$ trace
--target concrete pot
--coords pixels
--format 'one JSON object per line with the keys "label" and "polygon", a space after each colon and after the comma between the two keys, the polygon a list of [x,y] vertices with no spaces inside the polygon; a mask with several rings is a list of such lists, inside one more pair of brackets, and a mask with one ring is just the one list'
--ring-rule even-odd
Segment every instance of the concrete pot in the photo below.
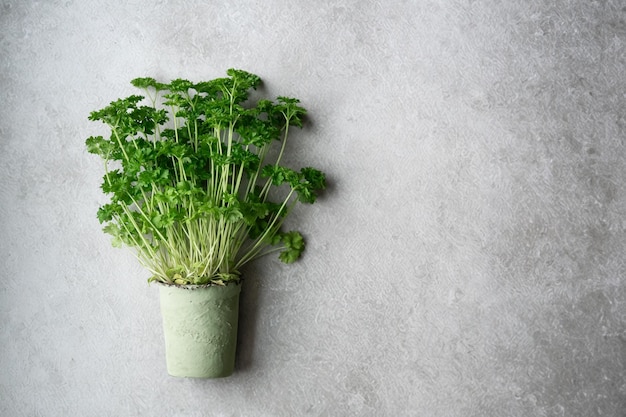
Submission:
{"label": "concrete pot", "polygon": [[238,322],[239,298],[241,286],[238,282],[223,286],[177,286],[163,284],[159,285],[161,310],[163,319],[167,370],[169,374],[176,377],[215,378],[230,376],[234,369]]}

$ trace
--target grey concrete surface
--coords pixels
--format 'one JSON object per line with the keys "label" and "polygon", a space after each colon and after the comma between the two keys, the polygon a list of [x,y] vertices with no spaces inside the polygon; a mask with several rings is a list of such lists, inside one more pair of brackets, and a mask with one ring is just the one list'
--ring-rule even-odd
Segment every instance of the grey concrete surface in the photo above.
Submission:
{"label": "grey concrete surface", "polygon": [[[512,416],[626,416],[626,263],[626,3],[617,0],[493,1],[484,0],[294,1],[144,1],[0,0],[0,416]],[[222,76],[230,66],[251,71],[264,78],[263,94],[298,96],[311,115],[306,127],[296,134],[287,155],[296,166],[313,165],[328,173],[330,187],[316,206],[301,206],[294,219],[309,241],[305,258],[290,267],[268,257],[246,269],[237,370],[231,378],[214,381],[175,379],[166,375],[157,291],[129,251],[112,248],[95,218],[96,207],[105,200],[99,191],[102,164],[83,149],[84,138],[104,131],[87,120],[88,113],[134,91],[127,81],[138,76],[199,80]]]}

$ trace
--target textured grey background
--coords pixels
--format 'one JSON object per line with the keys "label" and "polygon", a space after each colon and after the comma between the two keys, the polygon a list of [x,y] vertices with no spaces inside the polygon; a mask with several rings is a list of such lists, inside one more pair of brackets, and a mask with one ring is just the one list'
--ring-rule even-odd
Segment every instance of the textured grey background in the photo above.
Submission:
{"label": "textured grey background", "polygon": [[[470,0],[304,1],[144,1],[0,0],[0,416],[626,416],[626,297],[624,252],[626,244],[626,4],[621,0],[491,1]],[[305,130],[296,132],[288,156],[295,166],[313,165],[327,172],[331,186],[316,206],[300,206],[295,219],[308,240],[308,251],[302,261],[288,268],[273,258],[257,262],[246,271],[236,375],[216,381],[181,380],[166,376],[157,294],[129,251],[112,248],[96,220],[102,164],[84,151],[84,138],[104,131],[86,119],[89,112],[136,91],[127,82],[134,77],[207,79],[223,75],[230,66],[252,71],[265,79],[263,94],[298,96],[311,115]]]}

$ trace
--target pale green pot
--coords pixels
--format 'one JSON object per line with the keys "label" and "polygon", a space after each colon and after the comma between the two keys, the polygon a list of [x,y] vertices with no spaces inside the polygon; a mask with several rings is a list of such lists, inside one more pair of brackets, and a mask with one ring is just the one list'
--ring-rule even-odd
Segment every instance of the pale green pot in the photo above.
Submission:
{"label": "pale green pot", "polygon": [[163,284],[159,285],[161,309],[165,342],[167,371],[171,375],[177,377],[210,378],[226,377],[233,373],[234,368],[237,337],[239,302],[241,286],[238,282],[223,286],[178,286]]}

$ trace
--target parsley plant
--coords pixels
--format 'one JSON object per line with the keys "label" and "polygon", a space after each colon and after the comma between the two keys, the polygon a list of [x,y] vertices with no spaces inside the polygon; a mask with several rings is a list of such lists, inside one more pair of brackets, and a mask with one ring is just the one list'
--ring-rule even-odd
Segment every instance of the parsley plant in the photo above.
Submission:
{"label": "parsley plant", "polygon": [[249,103],[249,92],[260,84],[260,77],[241,70],[229,69],[226,77],[197,83],[177,78],[166,85],[151,78],[137,78],[130,82],[145,92],[145,96],[133,95],[113,102],[103,109],[90,113],[89,120],[104,122],[111,130],[111,137],[93,136],[86,140],[87,151],[101,157],[104,163],[103,192],[110,196],[110,202],[99,208],[96,216],[105,226],[103,230],[112,235],[114,246],[128,245],[137,249],[136,256],[153,275],[149,280],[180,285],[222,284],[240,279],[240,268],[249,261],[272,252],[279,252],[279,258],[286,263],[294,262],[304,250],[304,239],[298,231],[281,231],[282,224],[297,202],[314,203],[318,191],[325,188],[325,174],[309,166],[298,171],[280,165],[291,126],[301,127],[305,111],[294,98],[278,97],[275,101],[261,100],[254,104]]}

